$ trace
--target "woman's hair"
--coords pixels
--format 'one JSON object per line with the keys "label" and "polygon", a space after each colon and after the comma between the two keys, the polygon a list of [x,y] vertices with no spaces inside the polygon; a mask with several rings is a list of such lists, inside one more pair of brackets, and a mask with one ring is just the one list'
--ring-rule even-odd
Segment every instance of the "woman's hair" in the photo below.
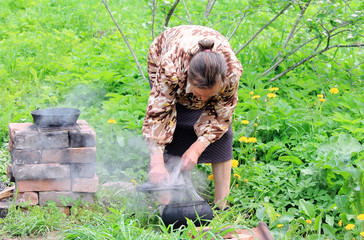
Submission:
{"label": "woman's hair", "polygon": [[218,81],[224,82],[226,74],[227,69],[226,62],[224,58],[221,54],[212,51],[214,44],[214,40],[201,40],[198,42],[199,50],[192,58],[189,65],[188,78],[191,84],[199,88],[211,88],[215,86]]}

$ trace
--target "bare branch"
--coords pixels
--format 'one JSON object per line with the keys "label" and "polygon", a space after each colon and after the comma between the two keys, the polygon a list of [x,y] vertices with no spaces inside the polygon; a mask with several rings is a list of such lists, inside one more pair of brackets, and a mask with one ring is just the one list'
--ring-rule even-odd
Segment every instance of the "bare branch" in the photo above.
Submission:
{"label": "bare branch", "polygon": [[152,13],[153,11],[152,16],[152,27],[151,32],[152,30],[152,39],[153,41],[155,37],[154,34],[154,26],[156,11],[156,0],[153,0],[153,6]]}
{"label": "bare branch", "polygon": [[228,39],[230,42],[230,40],[237,30],[246,14],[247,13],[243,13],[242,16],[239,21],[237,25],[233,31]]}
{"label": "bare branch", "polygon": [[217,0],[208,0],[208,5],[207,3],[206,9],[204,15],[205,18],[208,18],[209,14],[210,14],[214,5],[216,1]]}
{"label": "bare branch", "polygon": [[315,53],[303,59],[297,63],[290,67],[286,70],[268,81],[268,82],[272,82],[283,76],[289,72],[290,71],[301,65],[306,62],[313,58],[319,54],[321,54],[331,49],[335,48],[339,48],[358,47],[363,47],[364,45],[364,43],[357,43],[359,44],[341,45],[335,45],[325,48],[317,53]]}
{"label": "bare branch", "polygon": [[281,15],[283,14],[285,10],[289,8],[291,5],[291,3],[288,3],[280,12],[267,23],[254,34],[248,41],[248,42],[243,45],[240,49],[235,52],[235,55],[239,54],[245,47],[257,37],[260,33],[261,32],[267,27]]}
{"label": "bare branch", "polygon": [[190,23],[191,26],[193,23],[189,14],[188,9],[186,5],[184,0],[182,0],[183,4],[187,14],[188,19]]}
{"label": "bare branch", "polygon": [[117,23],[106,2],[107,1],[103,0],[103,2],[112,19],[117,27],[122,36],[128,47],[133,57],[142,76],[144,80],[147,80],[138,61],[138,60],[135,55],[126,37]]}
{"label": "bare branch", "polygon": [[181,0],[175,0],[175,1],[172,6],[166,17],[165,22],[165,27],[167,27],[170,19],[175,9],[180,1]]}

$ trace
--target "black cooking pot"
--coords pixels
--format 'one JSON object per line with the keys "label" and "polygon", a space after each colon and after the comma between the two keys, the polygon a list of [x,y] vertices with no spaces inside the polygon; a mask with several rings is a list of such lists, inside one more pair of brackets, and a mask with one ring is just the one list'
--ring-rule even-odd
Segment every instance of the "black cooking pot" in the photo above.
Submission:
{"label": "black cooking pot", "polygon": [[166,205],[163,211],[162,218],[165,225],[174,224],[174,228],[178,228],[181,226],[187,226],[187,222],[186,218],[192,220],[196,226],[208,225],[209,221],[213,219],[213,212],[210,206],[207,202],[203,201],[191,201],[193,202],[179,203],[171,203]]}
{"label": "black cooking pot", "polygon": [[32,111],[31,114],[33,118],[35,125],[39,126],[40,127],[57,127],[70,126],[75,125],[78,118],[80,114],[80,110],[75,108],[49,108],[47,109],[43,109]]}

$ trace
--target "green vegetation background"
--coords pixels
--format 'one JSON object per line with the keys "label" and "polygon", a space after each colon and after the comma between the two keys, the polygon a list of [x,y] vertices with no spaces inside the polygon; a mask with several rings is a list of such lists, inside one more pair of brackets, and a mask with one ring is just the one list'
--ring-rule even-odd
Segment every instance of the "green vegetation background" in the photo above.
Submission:
{"label": "green vegetation background", "polygon": [[[233,170],[230,201],[234,207],[233,211],[216,220],[220,226],[225,223],[255,227],[259,221],[266,221],[275,237],[285,239],[350,239],[364,232],[364,222],[357,217],[364,213],[364,152],[363,142],[364,136],[363,52],[362,48],[338,48],[316,57],[273,82],[267,81],[312,53],[316,45],[312,44],[294,54],[267,76],[259,77],[270,65],[282,46],[286,36],[299,11],[297,5],[294,10],[277,19],[238,55],[244,69],[239,90],[239,103],[234,114],[234,157],[238,164]],[[40,108],[67,106],[79,108],[82,112],[80,118],[88,121],[97,133],[98,175],[101,182],[121,180],[140,183],[146,180],[148,154],[141,137],[141,128],[149,92],[148,82],[142,78],[126,45],[116,28],[101,1],[3,0],[0,4],[0,137],[0,181],[7,182],[6,168],[10,161],[7,145],[8,139],[7,127],[10,122],[32,122],[30,111]],[[142,234],[146,239],[177,238],[189,232],[171,233],[159,223],[154,214],[146,213],[138,221],[134,219],[134,207],[120,209],[121,205],[130,205],[133,201],[119,194],[100,192],[98,207],[89,208],[75,207],[71,218],[56,214],[54,206],[50,205],[46,215],[40,208],[31,208],[26,215],[15,208],[5,220],[0,220],[0,233],[11,235],[45,234],[50,231],[69,229],[64,235],[70,239],[78,237],[92,239],[131,239]],[[241,16],[241,9],[253,6],[230,41],[235,51],[251,38],[254,33],[274,16],[287,2],[253,1],[217,1],[208,20],[203,17],[206,1],[185,1],[192,23],[213,27],[229,37]],[[152,1],[111,0],[108,4],[129,41],[146,75],[146,56],[151,41]],[[363,4],[359,1],[350,1],[352,13],[358,15],[361,20],[353,24],[354,44],[362,34]],[[155,24],[155,36],[163,30],[164,19],[172,4],[166,1],[158,1]],[[198,166],[197,179],[206,192],[213,192],[213,182],[205,180],[211,173],[210,165]],[[172,16],[169,26],[189,24],[182,2]],[[344,1],[328,2],[326,7],[333,11],[330,16],[343,15]],[[300,31],[292,42],[292,47],[297,46],[316,30],[314,25],[310,31]],[[307,19],[323,4],[313,0],[312,7],[305,16],[307,26],[312,23]],[[350,44],[349,38],[343,37],[335,43]],[[347,224],[354,224],[354,230],[345,230]],[[339,93],[330,93],[331,88],[337,88]],[[102,209],[110,207],[106,215]],[[158,227],[144,226],[153,223]],[[114,119],[116,124],[110,123],[109,119]],[[210,201],[212,195],[204,196]],[[241,138],[254,139],[249,142]],[[24,223],[19,229],[19,221]]]}

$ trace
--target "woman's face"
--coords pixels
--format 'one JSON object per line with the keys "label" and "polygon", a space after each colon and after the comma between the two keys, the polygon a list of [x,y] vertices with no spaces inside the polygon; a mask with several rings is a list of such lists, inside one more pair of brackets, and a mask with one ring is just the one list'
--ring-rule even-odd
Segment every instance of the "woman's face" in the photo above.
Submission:
{"label": "woman's face", "polygon": [[220,89],[221,82],[219,80],[215,85],[214,87],[210,88],[199,88],[192,85],[191,88],[192,93],[197,97],[201,99],[202,101],[206,101],[217,94]]}

